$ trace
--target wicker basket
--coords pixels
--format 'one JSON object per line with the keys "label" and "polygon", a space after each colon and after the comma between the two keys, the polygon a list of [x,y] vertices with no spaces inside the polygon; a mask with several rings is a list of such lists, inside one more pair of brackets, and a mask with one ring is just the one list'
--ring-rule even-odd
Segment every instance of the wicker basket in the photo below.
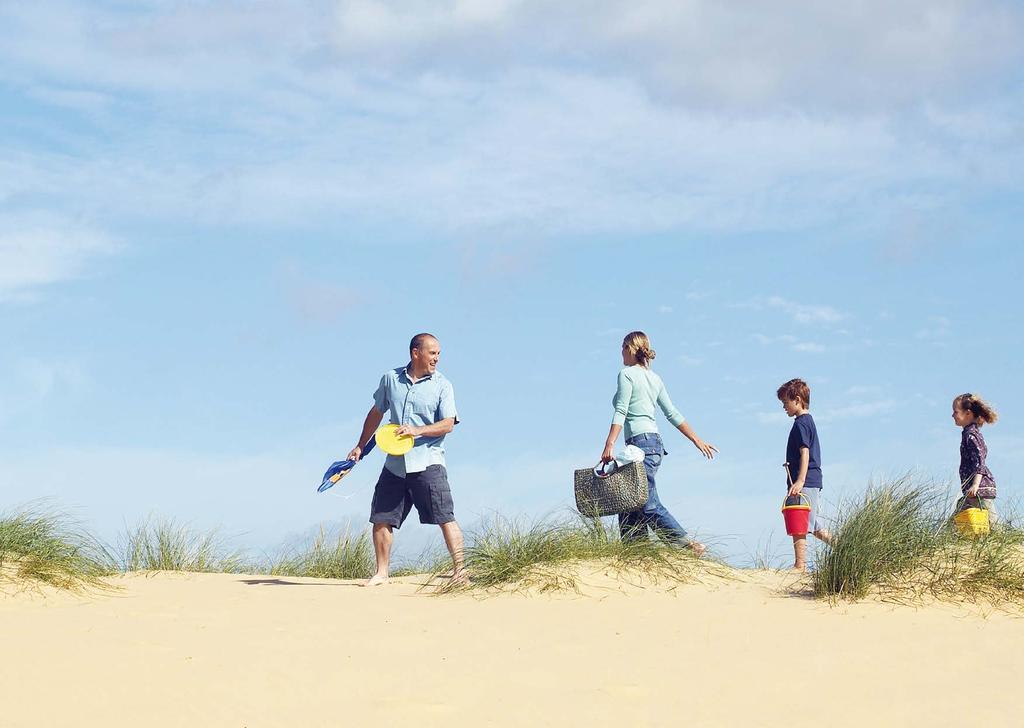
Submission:
{"label": "wicker basket", "polygon": [[642,462],[634,462],[620,467],[606,476],[598,476],[592,468],[577,469],[574,473],[574,486],[577,509],[583,516],[596,517],[631,512],[641,509],[648,500],[648,483],[645,469]]}

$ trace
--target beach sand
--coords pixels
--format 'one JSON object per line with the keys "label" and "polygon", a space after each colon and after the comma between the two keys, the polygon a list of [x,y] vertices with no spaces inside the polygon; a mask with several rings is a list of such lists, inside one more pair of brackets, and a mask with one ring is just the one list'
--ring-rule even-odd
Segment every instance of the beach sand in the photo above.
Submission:
{"label": "beach sand", "polygon": [[214,574],[133,575],[112,580],[120,591],[79,596],[53,592],[0,595],[0,724],[6,728],[29,726],[286,726],[451,725],[790,726],[815,723],[833,726],[1019,726],[1024,724],[1024,700],[1018,684],[1024,661],[1024,618],[945,604],[916,608],[872,602],[832,606],[790,593],[786,574],[750,572],[739,579],[706,579],[694,585],[635,586],[599,573],[589,574],[585,595],[502,594],[490,597],[432,597],[416,591],[420,578],[408,577],[379,589],[360,589],[356,582]]}

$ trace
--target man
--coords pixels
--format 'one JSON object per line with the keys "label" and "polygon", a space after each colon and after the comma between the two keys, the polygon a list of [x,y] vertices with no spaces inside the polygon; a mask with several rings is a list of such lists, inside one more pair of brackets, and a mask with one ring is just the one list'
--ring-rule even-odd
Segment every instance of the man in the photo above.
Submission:
{"label": "man", "polygon": [[436,368],[440,355],[440,344],[432,334],[420,333],[410,341],[410,362],[384,374],[374,395],[374,404],[367,414],[357,446],[348,455],[349,459],[358,460],[366,443],[379,426],[385,414],[390,413],[391,423],[400,425],[397,435],[410,435],[415,438],[414,447],[403,456],[388,455],[373,495],[370,518],[377,570],[364,586],[379,586],[388,582],[393,529],[401,526],[414,505],[422,523],[439,525],[453,561],[453,581],[464,582],[466,578],[463,571],[463,536],[454,516],[454,508],[446,473],[443,441],[458,421],[452,385]]}

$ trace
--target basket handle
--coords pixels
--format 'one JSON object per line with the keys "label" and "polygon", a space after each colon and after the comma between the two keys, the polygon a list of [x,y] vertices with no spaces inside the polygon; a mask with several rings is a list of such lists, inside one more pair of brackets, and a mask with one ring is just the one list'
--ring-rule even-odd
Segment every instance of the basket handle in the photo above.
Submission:
{"label": "basket handle", "polygon": [[[618,466],[614,459],[606,462],[599,462],[593,469],[594,475],[599,478],[606,478],[617,472]],[[607,469],[610,465],[614,468],[608,473]]]}

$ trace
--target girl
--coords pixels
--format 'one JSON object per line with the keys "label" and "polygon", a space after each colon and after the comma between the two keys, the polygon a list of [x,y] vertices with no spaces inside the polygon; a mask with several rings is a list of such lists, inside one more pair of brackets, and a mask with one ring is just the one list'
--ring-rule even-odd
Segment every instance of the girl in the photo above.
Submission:
{"label": "girl", "polygon": [[963,428],[961,441],[959,475],[962,486],[962,495],[957,504],[955,512],[974,507],[983,507],[988,510],[990,522],[995,523],[998,517],[995,506],[996,486],[993,475],[986,465],[985,461],[988,450],[980,429],[985,424],[995,423],[998,418],[996,411],[977,395],[966,393],[958,396],[953,400],[952,417],[956,425]]}

